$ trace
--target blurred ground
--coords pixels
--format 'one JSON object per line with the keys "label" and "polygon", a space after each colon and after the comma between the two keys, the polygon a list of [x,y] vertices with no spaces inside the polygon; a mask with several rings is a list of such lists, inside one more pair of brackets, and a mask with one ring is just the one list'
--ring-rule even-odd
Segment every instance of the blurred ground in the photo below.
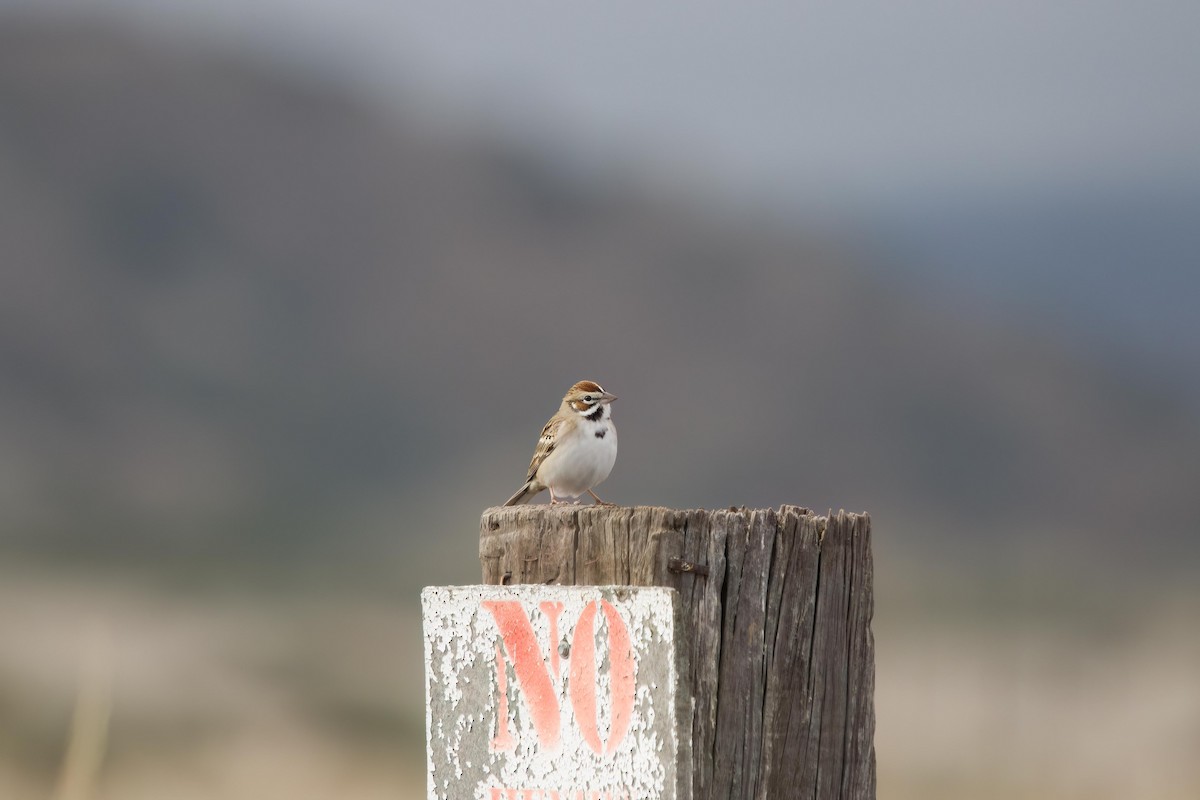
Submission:
{"label": "blurred ground", "polygon": [[893,798],[1186,798],[1200,788],[1200,770],[1193,756],[1200,744],[1200,643],[1191,632],[1200,597],[1192,586],[1130,585],[1119,572],[1082,579],[1066,570],[1060,578],[1040,569],[1033,575],[1004,575],[1001,582],[973,586],[979,574],[929,574],[924,569],[891,571],[885,560],[878,590],[876,621],[879,796]]}
{"label": "blurred ground", "polygon": [[[0,576],[0,628],[17,634],[0,640],[0,796],[17,800],[52,797],[81,666],[96,624],[108,633],[115,658],[111,741],[94,796],[116,798],[416,798],[424,796],[423,718],[419,621],[413,589],[289,576],[270,589],[230,586],[217,575],[191,581],[182,589],[136,575],[64,574],[8,563]],[[877,740],[881,798],[1055,798],[1087,800],[1195,797],[1200,768],[1193,756],[1200,744],[1200,643],[1193,634],[1200,594],[1165,586],[1145,586],[1136,594],[1095,583],[1028,582],[1015,594],[1010,583],[981,585],[971,576],[932,575],[927,567],[886,556],[877,563]]]}
{"label": "blurred ground", "polygon": [[65,744],[80,668],[96,657],[92,644],[98,627],[111,642],[114,680],[111,737],[95,796],[104,798],[263,798],[389,798],[423,796],[424,780],[420,623],[413,601],[366,594],[359,585],[326,594],[307,580],[273,590],[229,587],[214,575],[182,589],[146,580],[144,575],[65,575],[7,565],[0,583],[0,627],[13,633],[0,646],[0,707],[5,721],[0,770],[0,795],[9,799],[51,797]]}

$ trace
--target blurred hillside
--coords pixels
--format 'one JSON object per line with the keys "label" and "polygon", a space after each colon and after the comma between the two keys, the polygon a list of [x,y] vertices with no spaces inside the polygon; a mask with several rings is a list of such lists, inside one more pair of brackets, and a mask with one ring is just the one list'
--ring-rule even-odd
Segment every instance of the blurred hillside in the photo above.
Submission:
{"label": "blurred hillside", "polygon": [[1186,498],[1200,472],[1200,432],[1193,405],[1165,375],[1051,338],[1052,324],[1009,326],[1004,309],[885,276],[853,241],[833,242],[745,219],[735,221],[643,187],[589,182],[537,154],[378,111],[340,86],[302,80],[249,60],[130,37],[102,27],[63,28],[15,22],[0,28],[0,234],[6,249],[2,306],[4,530],[11,544],[111,552],[147,547],[259,547],[292,553],[335,536],[338,549],[395,540],[399,503],[452,495],[468,534],[477,509],[502,499],[518,479],[536,431],[565,386],[579,376],[594,376],[621,394],[622,460],[606,492],[622,502],[698,505],[801,503],[869,509],[908,534],[1043,540],[1053,532],[1098,550],[1130,543],[1129,519],[1152,520],[1132,548],[1192,547],[1200,513]]}
{"label": "blurred hillside", "polygon": [[[504,140],[411,102],[404,114],[323,71],[245,47],[191,44],[117,24],[73,23],[69,14],[39,22],[0,17],[0,669],[0,798],[52,796],[80,675],[96,677],[97,650],[111,654],[112,719],[95,798],[387,798],[424,796],[418,586],[475,581],[478,512],[508,496],[522,477],[537,431],[571,381],[594,377],[616,393],[622,457],[601,494],[615,502],[692,506],[805,504],[870,510],[875,519],[880,795],[898,798],[1194,798],[1200,777],[1192,754],[1200,744],[1200,641],[1194,636],[1200,435],[1195,379],[1101,337],[1069,336],[1060,324],[1088,271],[1076,262],[1046,276],[1047,294],[995,302],[992,286],[947,277],[963,243],[951,234],[997,234],[978,207],[952,215],[916,203],[912,230],[934,231],[943,250],[893,250],[876,229],[827,229],[785,209],[766,214],[663,184],[658,163],[611,173],[516,137]],[[1000,234],[999,259],[1054,263]]]}
{"label": "blurred hillside", "polygon": [[1200,400],[1200,316],[1194,313],[1193,303],[1200,294],[1200,271],[1195,269],[1200,248],[1200,180],[1186,169],[1167,178],[1134,180],[1104,175],[1001,192],[933,196],[911,201],[876,220],[878,233],[895,263],[913,273],[914,280],[954,285],[954,291],[972,293],[1003,302],[1026,319],[1054,319],[1062,336],[1087,340],[1091,346],[1113,352],[1117,361],[1138,361],[1172,374],[1182,391]]}

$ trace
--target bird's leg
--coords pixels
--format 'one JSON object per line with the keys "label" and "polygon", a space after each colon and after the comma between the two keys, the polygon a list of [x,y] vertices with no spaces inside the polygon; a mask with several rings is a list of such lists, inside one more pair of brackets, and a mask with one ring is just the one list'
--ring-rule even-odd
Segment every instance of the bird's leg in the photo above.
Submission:
{"label": "bird's leg", "polygon": [[556,505],[565,503],[565,501],[560,500],[556,498],[552,488],[547,487],[549,491],[550,495],[550,505]]}
{"label": "bird's leg", "polygon": [[594,505],[609,506],[616,506],[617,504],[601,500],[591,489],[587,489],[588,493],[590,494],[594,501]]}

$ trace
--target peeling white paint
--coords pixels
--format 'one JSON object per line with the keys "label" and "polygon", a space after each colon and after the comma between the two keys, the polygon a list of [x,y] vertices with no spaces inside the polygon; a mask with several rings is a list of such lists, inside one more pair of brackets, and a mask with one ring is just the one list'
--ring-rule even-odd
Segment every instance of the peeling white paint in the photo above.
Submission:
{"label": "peeling white paint", "polygon": [[[577,800],[576,792],[632,800],[680,799],[678,767],[682,723],[690,733],[690,720],[678,721],[678,664],[675,646],[675,590],[658,587],[567,587],[528,585],[502,586],[433,587],[423,591],[427,704],[428,799],[434,800],[555,800]],[[548,677],[552,698],[543,698],[540,720],[548,732],[550,717],[557,716],[558,747],[541,746],[534,705],[513,661],[523,659],[509,652],[494,614],[484,602],[518,602],[524,618],[518,628],[532,630],[536,653],[524,656],[526,680],[532,671]],[[609,625],[601,601],[606,601],[618,616],[616,627],[628,630],[633,672],[632,696],[624,694],[628,727],[609,752],[595,753],[613,738],[617,704]],[[592,605],[595,687],[571,687],[572,655],[583,666],[587,656],[571,652],[578,620]],[[576,702],[587,703],[594,696],[595,724],[591,746],[583,732],[588,722],[577,718]],[[551,641],[552,617],[540,609],[545,602],[561,604],[555,640]],[[503,726],[499,717],[504,704],[511,747],[492,742]],[[504,676],[497,675],[497,646],[502,647]],[[501,679],[506,684],[503,698],[498,691]]]}

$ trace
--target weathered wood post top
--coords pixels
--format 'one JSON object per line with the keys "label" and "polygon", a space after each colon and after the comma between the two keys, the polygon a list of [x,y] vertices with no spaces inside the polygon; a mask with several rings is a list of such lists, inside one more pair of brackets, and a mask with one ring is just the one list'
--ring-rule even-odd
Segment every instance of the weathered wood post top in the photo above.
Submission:
{"label": "weathered wood post top", "polygon": [[522,584],[667,586],[678,590],[681,622],[677,640],[686,653],[686,676],[680,676],[692,699],[692,796],[698,800],[745,798],[871,799],[875,798],[873,600],[870,516],[841,511],[821,516],[797,505],[771,509],[681,510],[649,507],[527,505],[487,509],[481,517],[480,557],[485,584]]}

